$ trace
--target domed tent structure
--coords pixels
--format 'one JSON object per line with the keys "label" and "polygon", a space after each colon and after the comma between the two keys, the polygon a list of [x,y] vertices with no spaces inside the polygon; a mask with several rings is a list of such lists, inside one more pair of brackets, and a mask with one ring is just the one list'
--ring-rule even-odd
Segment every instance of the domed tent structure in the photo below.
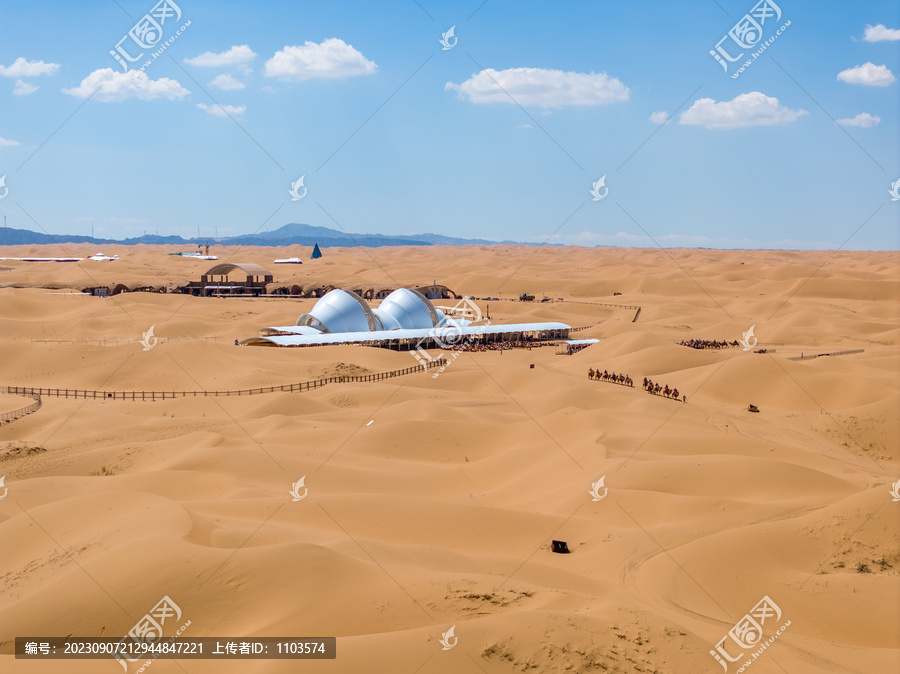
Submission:
{"label": "domed tent structure", "polygon": [[[414,329],[428,329],[441,326],[446,322],[446,317],[418,292],[410,289],[403,288],[395,291],[382,301],[379,307],[373,310],[357,293],[350,290],[334,289],[325,294],[314,306],[312,310],[299,316],[295,326],[309,328],[320,333],[333,333]],[[309,331],[304,330],[300,332],[313,334]]]}
{"label": "domed tent structure", "polygon": [[316,303],[311,311],[298,317],[295,326],[304,327],[309,327],[323,333],[359,332],[381,329],[371,308],[355,292],[339,289],[334,289],[329,292]]}
{"label": "domed tent structure", "polygon": [[447,344],[455,344],[461,339],[471,340],[483,344],[494,341],[538,342],[568,338],[571,326],[557,322],[498,325],[472,325],[470,321],[457,317],[451,319],[415,289],[401,288],[390,293],[374,310],[354,291],[339,289],[331,290],[315,304],[310,311],[301,315],[293,326],[277,326],[261,329],[258,337],[242,340],[241,345],[284,346],[313,346],[329,344],[355,344],[402,350],[425,348],[445,348]]}
{"label": "domed tent structure", "polygon": [[388,295],[374,311],[377,318],[381,320],[384,329],[393,329],[386,326],[390,325],[408,329],[426,329],[441,326],[445,321],[445,315],[436,309],[429,300],[416,290],[405,288],[400,288]]}

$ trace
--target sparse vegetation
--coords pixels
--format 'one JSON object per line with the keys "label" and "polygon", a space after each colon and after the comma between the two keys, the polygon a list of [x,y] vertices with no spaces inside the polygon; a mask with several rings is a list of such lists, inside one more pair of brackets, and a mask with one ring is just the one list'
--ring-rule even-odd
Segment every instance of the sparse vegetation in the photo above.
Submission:
{"label": "sparse vegetation", "polygon": [[495,642],[483,650],[482,657],[488,659],[494,657],[511,662],[515,662],[515,657],[510,648],[508,643]]}
{"label": "sparse vegetation", "polygon": [[605,656],[601,650],[596,648],[584,653],[582,660],[582,665],[585,670],[600,669],[606,670],[607,669],[601,658]]}
{"label": "sparse vegetation", "polygon": [[16,458],[24,456],[29,456],[46,452],[46,448],[42,445],[31,445],[23,441],[14,441],[7,444],[6,451],[0,457],[0,459],[11,458]]}
{"label": "sparse vegetation", "polygon": [[101,466],[99,470],[91,472],[89,476],[111,476],[115,474],[113,470],[105,466]]}

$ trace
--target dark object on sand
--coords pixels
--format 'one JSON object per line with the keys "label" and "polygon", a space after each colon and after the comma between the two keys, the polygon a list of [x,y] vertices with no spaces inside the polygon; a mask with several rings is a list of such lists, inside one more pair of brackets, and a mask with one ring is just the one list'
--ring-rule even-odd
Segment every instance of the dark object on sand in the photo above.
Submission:
{"label": "dark object on sand", "polygon": [[565,554],[571,553],[565,541],[552,540],[552,552],[556,553]]}
{"label": "dark object on sand", "polygon": [[748,409],[751,412],[757,413],[759,412],[759,408],[755,405],[753,404],[749,404]]}
{"label": "dark object on sand", "polygon": [[534,364],[530,364],[530,369],[534,369]]}

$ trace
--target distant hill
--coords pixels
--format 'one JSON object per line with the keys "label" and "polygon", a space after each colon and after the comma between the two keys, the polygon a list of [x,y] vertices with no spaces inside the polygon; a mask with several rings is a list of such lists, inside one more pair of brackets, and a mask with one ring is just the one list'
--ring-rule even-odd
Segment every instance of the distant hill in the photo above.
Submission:
{"label": "distant hill", "polygon": [[81,243],[130,245],[141,244],[195,246],[209,241],[221,245],[273,246],[282,247],[293,245],[311,246],[317,243],[321,247],[380,247],[389,246],[472,245],[515,244],[520,242],[510,241],[499,242],[481,239],[467,239],[436,234],[428,234],[404,236],[348,233],[329,228],[297,223],[289,223],[275,230],[230,237],[209,237],[185,239],[179,236],[146,235],[122,240],[117,240],[75,235],[59,234],[50,235],[29,230],[9,228],[0,228],[0,245],[52,244],[57,243]]}

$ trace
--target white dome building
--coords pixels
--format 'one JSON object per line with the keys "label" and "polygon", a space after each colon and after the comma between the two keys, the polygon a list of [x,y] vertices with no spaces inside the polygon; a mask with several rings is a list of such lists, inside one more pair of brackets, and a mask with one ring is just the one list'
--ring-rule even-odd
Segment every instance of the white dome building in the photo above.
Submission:
{"label": "white dome building", "polygon": [[381,329],[370,307],[355,292],[339,289],[334,289],[319,299],[310,312],[300,315],[296,322],[296,326],[306,326],[325,333],[361,332]]}
{"label": "white dome building", "polygon": [[373,310],[357,293],[335,288],[319,299],[310,312],[302,314],[296,321],[296,326],[309,329],[301,331],[306,334],[358,332],[409,329],[429,329],[445,325],[446,316],[434,307],[431,302],[416,290],[401,288],[393,292],[382,301],[379,307]]}
{"label": "white dome building", "polygon": [[568,338],[571,326],[557,322],[529,323],[497,325],[472,325],[469,320],[447,316],[416,289],[402,288],[390,293],[374,310],[356,292],[339,289],[332,290],[319,299],[309,312],[300,315],[294,326],[278,326],[261,329],[258,337],[242,341],[242,345],[288,346],[313,346],[331,344],[355,344],[410,351],[451,346],[463,338],[482,344],[504,340],[527,343]]}
{"label": "white dome building", "polygon": [[416,290],[401,288],[393,292],[385,298],[374,312],[386,330],[397,329],[428,329],[442,325],[446,320],[443,312],[436,309],[429,300]]}

